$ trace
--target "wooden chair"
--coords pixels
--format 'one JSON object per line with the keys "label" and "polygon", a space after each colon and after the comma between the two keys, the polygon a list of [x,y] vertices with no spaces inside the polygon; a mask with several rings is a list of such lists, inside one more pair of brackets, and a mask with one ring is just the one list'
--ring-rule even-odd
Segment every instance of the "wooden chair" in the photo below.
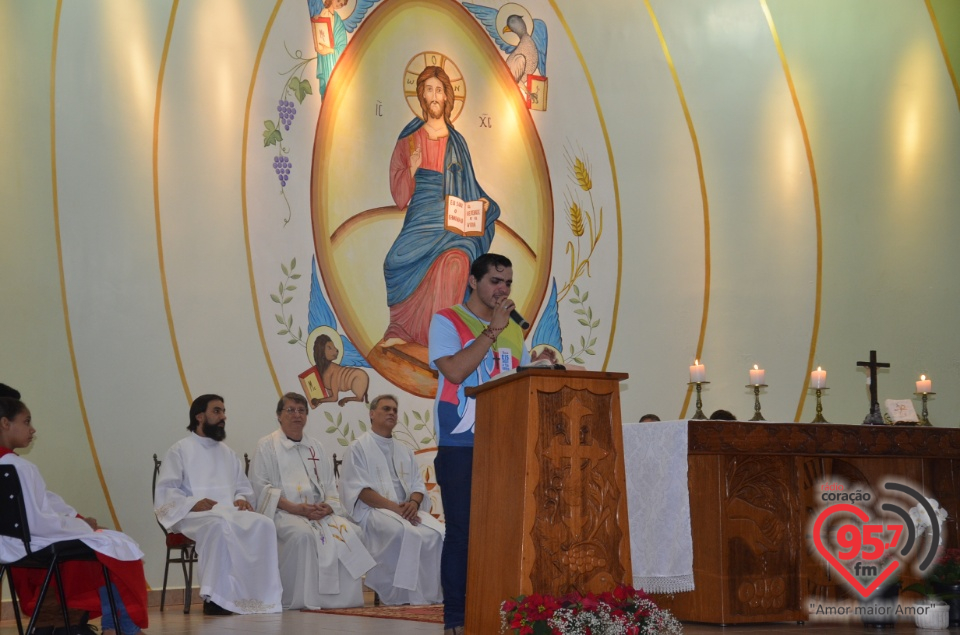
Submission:
{"label": "wooden chair", "polygon": [[[170,532],[160,523],[158,518],[157,522],[164,534],[167,552],[161,596],[160,611],[164,609],[169,567],[171,563],[180,565],[183,572],[185,585],[184,594],[184,614],[189,614],[192,595],[193,566],[198,560],[195,541],[180,533]],[[156,483],[162,462],[155,453],[152,458],[154,462],[152,498],[155,502],[155,495]],[[174,555],[175,551],[180,555]]]}
{"label": "wooden chair", "polygon": [[[0,535],[22,541],[27,555],[16,561],[0,562],[0,584],[5,573],[8,580],[12,604],[19,634],[24,634],[13,576],[13,568],[25,568],[46,570],[46,575],[42,585],[26,633],[33,633],[35,624],[52,578],[55,578],[66,631],[72,633],[60,568],[61,563],[72,561],[98,562],[97,552],[79,540],[58,541],[36,551],[31,550],[31,535],[19,475],[14,465],[0,465],[0,498],[3,502],[0,512]],[[116,625],[120,624],[114,590],[107,567],[101,564],[111,611]]]}
{"label": "wooden chair", "polygon": [[338,459],[336,453],[333,453],[333,469],[335,478],[339,481],[340,475],[339,468],[343,461],[342,459]]}

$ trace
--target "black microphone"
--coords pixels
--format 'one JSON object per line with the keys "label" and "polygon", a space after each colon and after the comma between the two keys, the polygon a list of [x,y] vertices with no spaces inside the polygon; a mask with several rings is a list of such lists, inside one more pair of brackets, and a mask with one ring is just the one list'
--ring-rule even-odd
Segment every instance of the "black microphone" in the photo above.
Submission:
{"label": "black microphone", "polygon": [[515,309],[510,312],[510,318],[514,321],[524,330],[530,329],[530,325]]}

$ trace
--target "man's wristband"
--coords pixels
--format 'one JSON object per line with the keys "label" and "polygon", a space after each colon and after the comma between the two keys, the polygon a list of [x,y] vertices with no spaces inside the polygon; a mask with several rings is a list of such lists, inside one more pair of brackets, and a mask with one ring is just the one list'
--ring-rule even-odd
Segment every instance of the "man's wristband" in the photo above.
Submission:
{"label": "man's wristband", "polygon": [[417,505],[418,509],[419,510],[421,506],[421,502],[415,499],[412,499],[411,497],[410,502],[416,503],[415,504]]}

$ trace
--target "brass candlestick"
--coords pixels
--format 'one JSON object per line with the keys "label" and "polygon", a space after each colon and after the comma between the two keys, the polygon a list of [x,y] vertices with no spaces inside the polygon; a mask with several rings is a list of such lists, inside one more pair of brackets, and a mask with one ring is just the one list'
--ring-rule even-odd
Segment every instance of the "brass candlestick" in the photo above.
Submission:
{"label": "brass candlestick", "polygon": [[822,410],[822,405],[821,401],[822,391],[828,389],[825,387],[821,388],[815,388],[816,396],[816,415],[811,423],[830,423],[823,417]]}
{"label": "brass candlestick", "polygon": [[702,385],[711,383],[707,381],[703,381],[699,382],[689,382],[688,385],[694,385],[696,389],[696,411],[691,419],[696,420],[705,420],[707,419],[702,410],[702,406],[701,393]]}
{"label": "brass candlestick", "polygon": [[755,415],[749,421],[765,421],[763,415],[762,417],[760,399],[759,401],[760,388],[767,387],[767,384],[750,384],[745,386],[748,388],[753,388],[755,397]]}
{"label": "brass candlestick", "polygon": [[914,393],[920,395],[922,400],[922,408],[921,417],[919,423],[920,426],[932,426],[932,424],[929,420],[928,417],[927,400],[929,395],[935,395],[935,392],[923,392],[919,393]]}

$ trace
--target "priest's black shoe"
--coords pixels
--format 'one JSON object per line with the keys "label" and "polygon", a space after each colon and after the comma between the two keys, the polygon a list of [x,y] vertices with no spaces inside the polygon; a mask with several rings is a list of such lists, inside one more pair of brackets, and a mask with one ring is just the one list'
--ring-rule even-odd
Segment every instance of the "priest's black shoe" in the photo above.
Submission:
{"label": "priest's black shoe", "polygon": [[204,601],[203,606],[203,615],[220,616],[232,615],[234,613],[210,601]]}

